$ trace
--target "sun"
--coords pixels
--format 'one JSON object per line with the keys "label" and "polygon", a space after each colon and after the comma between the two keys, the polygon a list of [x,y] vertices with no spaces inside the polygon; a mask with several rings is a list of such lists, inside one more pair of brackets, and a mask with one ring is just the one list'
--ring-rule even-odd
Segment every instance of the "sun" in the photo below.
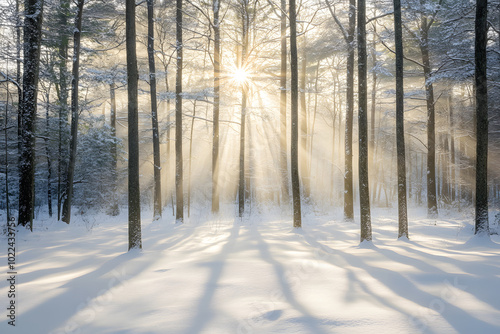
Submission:
{"label": "sun", "polygon": [[249,73],[243,68],[235,68],[232,72],[231,76],[233,81],[240,85],[247,83],[249,79]]}

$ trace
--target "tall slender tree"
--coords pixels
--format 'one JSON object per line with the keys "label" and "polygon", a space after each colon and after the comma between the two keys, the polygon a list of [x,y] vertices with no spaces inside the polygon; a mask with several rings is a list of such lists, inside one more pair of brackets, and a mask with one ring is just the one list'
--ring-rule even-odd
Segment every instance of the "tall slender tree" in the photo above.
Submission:
{"label": "tall slender tree", "polygon": [[296,5],[295,0],[289,0],[290,39],[291,55],[291,178],[292,190],[293,212],[293,226],[296,228],[301,228],[301,209],[300,186],[300,182],[298,160],[299,136],[298,135],[299,124],[298,111],[298,66],[297,41],[297,28]]}
{"label": "tall slender tree", "polygon": [[66,174],[68,162],[68,146],[66,145],[68,138],[67,126],[68,120],[68,74],[67,66],[69,43],[70,34],[68,30],[68,20],[70,9],[70,0],[59,0],[58,17],[59,24],[58,49],[57,55],[58,57],[59,83],[58,81],[59,91],[59,109],[58,122],[59,128],[58,137],[58,174],[57,199],[58,221],[61,217],[62,209],[66,191]]}
{"label": "tall slender tree", "polygon": [[40,56],[40,47],[42,31],[43,10],[44,0],[25,0],[25,7],[24,32],[24,64],[22,100],[21,111],[21,144],[20,167],[19,194],[19,212],[18,223],[23,226],[29,225],[30,230],[33,230],[35,172],[35,125],[37,109],[37,101],[39,70]]}
{"label": "tall slender tree", "polygon": [[215,213],[219,212],[219,187],[218,183],[219,175],[219,124],[220,102],[220,63],[221,59],[220,48],[221,41],[220,30],[220,21],[219,17],[220,7],[220,0],[213,0],[213,20],[214,42],[214,93],[213,116],[213,135],[212,158],[212,212]]}
{"label": "tall slender tree", "polygon": [[396,134],[397,156],[398,186],[398,238],[403,237],[408,238],[407,203],[406,192],[406,173],[405,150],[404,113],[403,58],[402,18],[401,17],[401,0],[394,0],[394,18],[395,40],[396,62]]}
{"label": "tall slender tree", "polygon": [[160,144],[158,120],[158,111],[156,87],[156,70],[155,66],[154,33],[154,0],[147,0],[148,24],[148,42],[147,47],[148,53],[149,75],[150,95],[152,119],[153,151],[154,177],[154,219],[158,219],[162,214],[162,202],[161,173]]}
{"label": "tall slender tree", "polygon": [[359,144],[359,189],[360,201],[361,241],[370,241],[372,237],[370,210],[369,180],[368,175],[368,147],[367,94],[367,63],[366,40],[366,4],[365,0],[358,0],[358,30],[357,34],[358,40],[358,110]]}
{"label": "tall slender tree", "polygon": [[475,35],[475,98],[477,137],[476,156],[476,187],[475,210],[475,233],[480,235],[489,234],[488,209],[488,186],[487,181],[488,149],[488,101],[487,78],[487,35],[488,31],[487,10],[488,0],[476,0]]}
{"label": "tall slender tree", "polygon": [[[241,84],[242,93],[241,112],[240,146],[239,161],[239,182],[238,193],[239,213],[239,217],[243,216],[245,207],[245,145],[246,123],[247,101],[247,95],[248,87],[246,82],[242,79]],[[248,43],[248,35],[249,25],[248,0],[242,0],[240,3],[241,7],[242,31],[242,39],[241,58],[240,71],[245,72]],[[246,189],[248,191],[251,189]]]}
{"label": "tall slender tree", "polygon": [[287,136],[286,132],[287,128],[287,122],[286,118],[287,114],[287,93],[286,89],[287,81],[287,18],[286,0],[281,0],[281,15],[280,19],[281,45],[280,92],[280,165],[282,181],[281,182],[281,202],[287,205],[289,204],[289,185],[288,172],[287,149]]}
{"label": "tall slender tree", "polygon": [[353,150],[352,142],[353,136],[354,93],[354,75],[355,53],[355,40],[354,36],[356,27],[356,0],[349,0],[349,17],[347,30],[342,24],[336,15],[329,1],[325,0],[331,14],[342,33],[347,45],[347,57],[346,90],[346,107],[345,134],[345,160],[344,183],[344,219],[347,221],[354,221],[353,175],[353,166],[352,162]]}
{"label": "tall slender tree", "polygon": [[177,53],[176,76],[175,123],[176,124],[175,139],[176,169],[175,167],[176,201],[176,221],[182,223],[184,215],[183,212],[184,205],[183,190],[183,163],[182,140],[182,93],[183,47],[183,31],[182,33],[183,25],[183,0],[176,0],[176,49]]}
{"label": "tall slender tree", "polygon": [[138,119],[138,74],[136,50],[136,38],[135,9],[136,5],[134,0],[126,0],[126,42],[127,64],[128,102],[128,148],[129,152],[128,165],[128,205],[129,231],[128,235],[129,239],[129,250],[142,248],[141,225],[140,191],[139,174],[139,142]]}
{"label": "tall slender tree", "polygon": [[70,151],[69,160],[66,178],[67,183],[66,186],[65,200],[63,206],[62,220],[68,224],[70,223],[71,217],[71,208],[73,196],[73,185],[76,160],[77,144],[78,127],[79,105],[78,101],[79,97],[79,80],[80,54],[81,36],[82,24],[83,8],[85,0],[78,0],[73,42],[73,54],[71,100],[71,130]]}
{"label": "tall slender tree", "polygon": [[[427,193],[428,215],[430,217],[436,217],[438,213],[436,189],[436,165],[435,161],[436,157],[435,132],[435,111],[434,88],[432,79],[432,70],[430,61],[429,40],[429,31],[435,20],[436,12],[429,19],[426,13],[421,14],[419,34],[419,45],[421,53],[425,82],[425,86],[427,110],[427,146],[428,150],[427,155]],[[424,6],[424,0],[421,0],[421,5]]]}

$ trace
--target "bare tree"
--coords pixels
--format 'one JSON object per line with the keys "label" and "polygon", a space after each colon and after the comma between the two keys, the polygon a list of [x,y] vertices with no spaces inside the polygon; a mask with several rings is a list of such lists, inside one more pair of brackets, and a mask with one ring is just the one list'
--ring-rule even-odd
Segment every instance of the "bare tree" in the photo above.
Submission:
{"label": "bare tree", "polygon": [[366,5],[365,0],[358,0],[358,62],[358,115],[359,137],[359,181],[361,236],[361,241],[370,241],[372,237],[370,210],[370,200],[368,170],[368,147],[367,94],[367,63],[366,40]]}
{"label": "bare tree", "polygon": [[128,166],[128,201],[129,209],[128,213],[129,221],[129,249],[142,249],[141,224],[139,171],[139,142],[138,119],[138,74],[136,50],[136,38],[135,9],[136,5],[134,0],[126,0],[126,42],[127,64],[128,104],[128,147],[129,151]]}
{"label": "bare tree", "polygon": [[161,174],[160,143],[159,134],[157,97],[156,88],[156,75],[154,41],[154,0],[147,0],[148,24],[148,42],[147,46],[148,54],[149,74],[150,96],[151,103],[152,123],[153,147],[154,180],[154,219],[158,219],[162,214],[162,202],[161,195],[162,191],[161,184]]}
{"label": "bare tree", "polygon": [[184,205],[183,196],[183,165],[182,142],[182,77],[183,55],[183,43],[182,39],[183,17],[183,8],[182,10],[183,0],[176,0],[176,43],[177,53],[176,84],[175,117],[176,126],[175,141],[176,165],[175,171],[176,171],[175,181],[176,187],[176,221],[182,223],[183,221],[183,209]]}
{"label": "bare tree", "polygon": [[280,165],[282,180],[282,185],[281,190],[283,203],[289,204],[289,185],[288,172],[287,149],[287,136],[286,132],[287,124],[286,118],[287,110],[287,94],[286,90],[287,74],[287,38],[286,34],[287,28],[287,19],[286,0],[281,0],[281,15],[280,19],[281,21],[280,25],[281,39],[281,57],[280,80]]}
{"label": "bare tree", "polygon": [[82,22],[83,8],[85,0],[78,0],[75,22],[73,50],[72,85],[71,92],[71,112],[72,116],[71,123],[71,129],[70,152],[69,161],[66,179],[67,182],[66,187],[65,200],[63,206],[62,220],[68,224],[70,223],[71,215],[71,207],[73,196],[73,186],[77,147],[78,126],[79,106],[78,102],[79,96],[79,80],[80,54],[81,36]]}
{"label": "bare tree", "polygon": [[292,189],[293,211],[293,226],[296,228],[301,228],[301,210],[300,187],[300,182],[298,160],[298,150],[299,140],[298,131],[299,127],[298,110],[298,61],[297,46],[296,7],[295,0],[289,0],[289,7],[290,33],[291,61],[291,177]]}
{"label": "bare tree", "polygon": [[213,117],[213,135],[212,158],[212,212],[216,214],[219,210],[219,190],[218,186],[219,172],[219,125],[220,103],[220,63],[221,59],[220,48],[221,41],[220,30],[220,21],[219,17],[220,7],[220,0],[213,0],[213,20],[214,42],[214,60],[213,58],[214,66],[214,94]]}
{"label": "bare tree", "polygon": [[401,0],[394,0],[394,18],[395,40],[396,62],[396,134],[397,156],[398,184],[398,238],[403,237],[408,238],[407,203],[406,192],[406,173],[405,150],[404,113],[404,108],[403,55],[402,21],[401,14]]}

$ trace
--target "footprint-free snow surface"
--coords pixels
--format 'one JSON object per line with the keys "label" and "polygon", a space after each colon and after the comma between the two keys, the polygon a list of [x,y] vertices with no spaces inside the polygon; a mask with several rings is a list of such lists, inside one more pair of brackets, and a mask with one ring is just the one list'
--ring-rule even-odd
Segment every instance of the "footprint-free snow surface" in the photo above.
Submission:
{"label": "footprint-free snow surface", "polygon": [[1,311],[0,333],[52,334],[73,333],[187,334],[204,333],[326,333],[500,333],[500,238],[496,235],[486,238],[473,238],[472,219],[455,214],[455,218],[427,219],[410,212],[410,240],[397,240],[397,213],[392,210],[373,212],[373,243],[359,243],[359,224],[344,222],[338,217],[309,213],[303,219],[303,230],[293,230],[291,221],[272,214],[253,214],[241,220],[231,216],[214,218],[207,214],[194,215],[183,224],[174,224],[171,215],[155,221],[143,217],[143,250],[127,252],[127,213],[117,217],[99,216],[76,216],[70,226],[52,219],[36,219],[34,232],[19,231],[16,238],[16,311],[15,328],[8,324],[7,238],[0,235],[2,248],[0,262],[3,269],[0,291]]}

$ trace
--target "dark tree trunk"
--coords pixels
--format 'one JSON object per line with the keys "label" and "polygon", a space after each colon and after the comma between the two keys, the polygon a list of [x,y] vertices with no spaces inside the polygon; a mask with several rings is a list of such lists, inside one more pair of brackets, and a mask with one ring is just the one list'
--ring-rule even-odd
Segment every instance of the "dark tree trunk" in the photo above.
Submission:
{"label": "dark tree trunk", "polygon": [[149,68],[150,90],[152,121],[153,148],[154,178],[154,219],[158,219],[162,214],[162,205],[161,170],[160,145],[158,118],[157,98],[156,89],[156,72],[155,65],[154,42],[154,0],[147,0],[148,20],[148,58]]}
{"label": "dark tree trunk", "polygon": [[22,63],[21,54],[22,47],[21,40],[21,34],[22,24],[20,16],[20,8],[19,4],[20,0],[16,0],[16,7],[15,11],[16,23],[16,81],[18,84],[17,88],[18,96],[18,115],[17,120],[18,124],[18,158],[20,159],[21,154],[22,132],[22,122],[21,124],[22,116],[22,96],[21,69],[21,61]]}
{"label": "dark tree trunk", "polygon": [[422,58],[425,82],[426,99],[427,107],[427,145],[428,149],[427,160],[427,194],[428,216],[431,217],[436,217],[438,213],[437,205],[436,186],[435,148],[435,115],[434,94],[431,73],[428,39],[428,32],[430,27],[426,16],[422,16],[421,20],[420,39],[420,47]]}
{"label": "dark tree trunk", "polygon": [[129,152],[128,165],[128,203],[129,231],[128,235],[129,239],[129,249],[142,249],[141,224],[140,190],[139,173],[139,151],[138,96],[138,74],[136,50],[136,36],[135,9],[136,5],[134,0],[126,0],[126,42],[127,64],[128,102],[128,148]]}
{"label": "dark tree trunk", "polygon": [[40,56],[40,46],[42,29],[43,9],[43,0],[25,0],[25,6],[24,35],[24,54],[23,95],[21,114],[21,129],[22,135],[20,163],[20,170],[19,193],[19,213],[18,224],[24,226],[28,225],[31,231],[33,227],[35,172],[35,126],[37,107],[37,99]]}
{"label": "dark tree trunk", "polygon": [[59,66],[59,131],[58,154],[58,175],[57,200],[58,220],[62,219],[61,218],[63,200],[66,195],[66,184],[65,171],[67,170],[68,148],[67,142],[68,140],[68,131],[67,127],[68,117],[68,93],[67,80],[68,76],[67,69],[67,64],[69,41],[69,35],[67,32],[70,1],[68,0],[59,0],[59,24],[61,28],[60,30],[58,50]]}
{"label": "dark tree trunk", "polygon": [[213,0],[213,13],[214,17],[213,21],[214,37],[214,94],[213,117],[213,137],[212,160],[212,213],[219,213],[219,190],[218,186],[219,164],[219,121],[220,99],[220,62],[221,58],[220,51],[220,44],[221,40],[220,33],[220,23],[219,18],[220,4],[220,0]]}
{"label": "dark tree trunk", "polygon": [[300,182],[298,160],[298,138],[299,140],[298,131],[299,126],[298,109],[298,65],[297,42],[296,13],[296,7],[295,0],[289,0],[289,7],[290,33],[291,61],[291,179],[292,189],[293,211],[293,226],[296,228],[301,228],[301,210],[300,187]]}
{"label": "dark tree trunk", "polygon": [[345,161],[344,184],[344,219],[347,221],[354,221],[354,216],[353,183],[353,168],[352,163],[353,149],[352,145],[353,129],[354,97],[354,65],[355,47],[354,36],[356,25],[356,0],[350,0],[349,17],[349,22],[347,38],[348,51],[347,66],[346,101],[347,100],[346,120],[345,129]]}
{"label": "dark tree trunk", "polygon": [[110,101],[111,105],[110,116],[110,123],[112,140],[111,149],[111,154],[112,182],[112,197],[113,195],[110,211],[111,216],[117,216],[119,213],[119,209],[117,197],[117,157],[116,118],[117,111],[116,106],[116,96],[115,92],[116,88],[114,81],[110,85]]}
{"label": "dark tree trunk", "polygon": [[[245,141],[246,125],[247,83],[243,81],[241,84],[242,93],[241,116],[240,142],[239,165],[239,180],[238,195],[239,213],[239,217],[242,217],[244,213],[245,203],[245,190],[249,191],[251,189],[245,189]],[[240,66],[242,70],[245,70],[246,62],[246,54],[248,46],[248,36],[249,24],[248,9],[246,8],[247,2],[245,0],[241,3],[245,6],[242,10],[242,41],[241,62]]]}
{"label": "dark tree trunk", "polygon": [[286,90],[287,76],[287,38],[286,34],[287,28],[287,19],[286,0],[281,0],[281,59],[280,82],[280,165],[282,181],[281,189],[282,201],[285,205],[289,205],[290,198],[289,197],[289,182],[288,173],[287,150],[287,122],[286,118],[287,110],[287,94]]}
{"label": "dark tree trunk", "polygon": [[[50,120],[49,116],[50,102],[50,84],[46,94],[46,114],[45,112],[46,124],[45,122],[46,128],[45,148],[47,163],[47,197],[48,209],[49,217],[52,217],[53,213],[52,206],[52,161],[50,157],[49,140],[49,132],[50,124],[49,120]],[[8,197],[8,191],[7,194]]]}
{"label": "dark tree trunk", "polygon": [[69,162],[66,179],[67,180],[65,198],[63,206],[62,220],[68,224],[70,223],[71,215],[71,208],[73,196],[73,190],[74,172],[76,160],[77,144],[78,126],[79,106],[78,102],[79,94],[79,73],[80,51],[81,32],[83,8],[85,0],[78,0],[76,17],[75,21],[73,53],[72,81],[71,100],[71,111],[72,115],[71,124],[71,133]]}
{"label": "dark tree trunk", "polygon": [[367,63],[366,40],[366,9],[365,0],[358,0],[358,114],[359,136],[359,187],[360,203],[361,241],[368,241],[372,240],[372,234],[370,212],[370,198],[369,189],[368,166],[368,147],[367,96]]}
{"label": "dark tree trunk", "polygon": [[402,29],[401,6],[401,0],[394,0],[394,19],[396,58],[396,134],[397,156],[398,186],[398,238],[403,237],[408,238],[407,203],[406,180],[405,142],[404,119],[404,83],[403,44]]}
{"label": "dark tree trunk", "polygon": [[176,167],[175,170],[176,174],[175,178],[176,190],[176,220],[178,223],[182,223],[184,218],[183,209],[184,205],[183,192],[183,163],[182,140],[182,78],[183,56],[183,50],[182,29],[183,25],[182,10],[183,0],[176,0],[177,5],[176,10],[176,46],[177,52],[176,85],[175,116],[176,127],[175,138]]}
{"label": "dark tree trunk", "polygon": [[475,234],[489,234],[488,209],[487,161],[488,153],[488,102],[487,79],[487,51],[486,53],[488,28],[487,15],[487,0],[476,0],[475,37],[475,65],[476,119],[477,129],[476,133],[477,137],[476,156],[476,175],[475,220]]}
{"label": "dark tree trunk", "polygon": [[[5,186],[6,208],[6,219],[8,225],[11,218],[10,214],[9,187],[9,163],[8,140],[8,113],[9,97],[10,93],[8,87],[7,88],[6,100],[5,107],[5,117],[4,124],[5,128],[4,132],[5,148]],[[8,67],[8,60],[7,65]],[[51,209],[51,207],[48,208]],[[49,185],[50,187],[50,182]]]}

